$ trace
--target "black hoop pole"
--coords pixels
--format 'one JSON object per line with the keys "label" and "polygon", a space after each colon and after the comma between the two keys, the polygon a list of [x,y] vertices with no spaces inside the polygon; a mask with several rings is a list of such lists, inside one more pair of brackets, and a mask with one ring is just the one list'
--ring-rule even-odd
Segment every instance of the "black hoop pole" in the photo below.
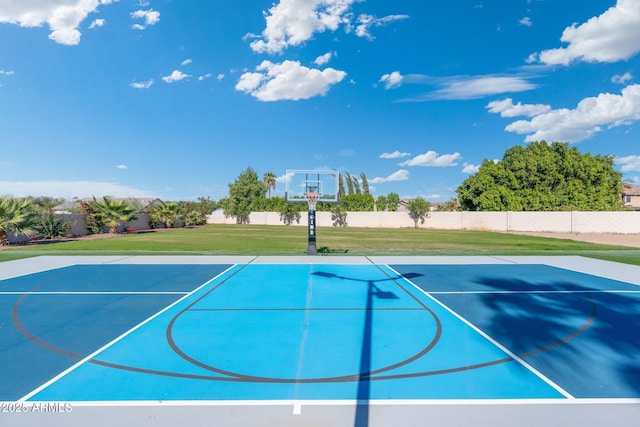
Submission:
{"label": "black hoop pole", "polygon": [[316,201],[318,196],[314,194],[315,195],[307,195],[308,205],[308,244],[306,254],[309,255],[317,255],[316,240],[317,229],[316,224]]}

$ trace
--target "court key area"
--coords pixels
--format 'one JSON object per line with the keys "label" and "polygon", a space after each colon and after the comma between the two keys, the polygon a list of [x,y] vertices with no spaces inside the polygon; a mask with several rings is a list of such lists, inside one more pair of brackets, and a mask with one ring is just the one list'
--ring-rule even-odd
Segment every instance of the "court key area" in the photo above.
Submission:
{"label": "court key area", "polygon": [[110,257],[43,257],[0,263],[0,425],[104,425],[113,425],[113,419],[145,425],[173,425],[177,419],[187,425],[211,425],[212,416],[221,425],[424,425],[429,420],[436,425],[560,425],[633,425],[640,417],[640,267],[575,257]]}

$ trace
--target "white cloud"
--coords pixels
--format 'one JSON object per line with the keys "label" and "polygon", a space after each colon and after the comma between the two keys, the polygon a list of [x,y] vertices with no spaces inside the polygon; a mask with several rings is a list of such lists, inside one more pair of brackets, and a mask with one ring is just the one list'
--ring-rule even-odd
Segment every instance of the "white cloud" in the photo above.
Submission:
{"label": "white cloud", "polygon": [[459,76],[442,79],[441,84],[443,87],[430,94],[429,98],[433,99],[450,100],[459,100],[476,99],[488,96],[505,93],[521,92],[534,89],[539,86],[529,82],[525,77],[515,76],[486,75],[484,76]]}
{"label": "white cloud", "polygon": [[440,155],[436,152],[430,150],[425,153],[417,156],[412,159],[408,160],[404,162],[400,163],[400,166],[413,166],[436,167],[448,167],[457,165],[456,160],[460,158],[460,153]]}
{"label": "white cloud", "polygon": [[437,77],[419,74],[400,75],[399,71],[392,73],[383,75],[379,81],[386,84],[386,89],[400,85],[414,84],[434,86],[438,88],[426,94],[411,98],[404,99],[405,102],[415,102],[437,100],[463,100],[476,99],[506,93],[514,93],[532,90],[539,86],[529,81],[534,75],[523,73],[510,75],[494,74],[471,76],[459,76]]}
{"label": "white cloud", "polygon": [[22,27],[37,27],[47,24],[51,31],[49,38],[57,43],[65,45],[76,45],[80,43],[81,34],[78,28],[84,19],[91,13],[97,11],[99,5],[113,4],[114,0],[53,0],[9,1],[5,0],[0,8],[0,23],[7,23],[16,24]]}
{"label": "white cloud", "polygon": [[201,81],[211,78],[213,75],[211,73],[207,73],[198,77],[198,80]]}
{"label": "white cloud", "polygon": [[384,83],[385,89],[389,89],[399,87],[403,82],[404,78],[399,71],[394,71],[391,73],[382,75],[380,79],[379,78],[379,83]]}
{"label": "white cloud", "polygon": [[154,83],[154,80],[152,79],[149,80],[144,82],[134,82],[130,84],[131,87],[137,89],[147,89],[151,87]]}
{"label": "white cloud", "polygon": [[503,100],[490,102],[486,107],[492,113],[500,113],[502,117],[511,117],[526,116],[531,117],[545,113],[551,110],[551,106],[542,104],[523,104],[519,102],[515,106],[511,98],[508,98]]}
{"label": "white cloud", "polygon": [[100,27],[104,26],[105,22],[105,20],[103,19],[96,19],[90,24],[89,28],[91,29]]}
{"label": "white cloud", "polygon": [[533,24],[530,18],[528,17],[524,17],[518,22],[522,25],[526,26],[531,27]]}
{"label": "white cloud", "polygon": [[222,73],[219,73],[216,77],[217,80],[220,81],[224,79],[225,77],[226,76]]}
{"label": "white cloud", "polygon": [[183,65],[183,66],[191,64],[193,62],[192,59],[184,59],[186,60],[182,61],[181,65]]}
{"label": "white cloud", "polygon": [[464,166],[462,170],[463,173],[470,174],[474,174],[478,172],[480,168],[480,165],[474,165],[466,162],[462,165]]}
{"label": "white cloud", "polygon": [[334,53],[332,52],[328,52],[323,55],[319,56],[314,60],[314,64],[318,66],[326,65],[331,59],[333,57]]}
{"label": "white cloud", "polygon": [[613,62],[629,59],[640,51],[640,0],[618,0],[615,6],[611,7],[601,15],[591,18],[586,22],[579,25],[575,24],[565,29],[561,37],[561,42],[568,43],[567,47],[545,50],[536,55],[538,61],[551,65],[567,65],[574,61],[599,62]]}
{"label": "white cloud", "polygon": [[126,197],[156,197],[156,195],[141,189],[110,182],[92,181],[55,181],[0,181],[0,194],[5,194],[17,197],[39,196],[60,197],[70,200],[75,197],[82,198],[94,196],[98,197],[107,196],[128,198]]}
{"label": "white cloud", "polygon": [[349,24],[347,13],[352,4],[359,0],[281,0],[265,13],[266,26],[261,35],[262,39],[253,41],[250,45],[255,52],[262,53],[279,53],[290,46],[297,46],[312,38],[314,33],[320,33],[328,30],[334,31],[342,24]]}
{"label": "white cloud", "polygon": [[132,27],[133,29],[142,30],[146,29],[147,26],[151,26],[156,24],[160,19],[160,13],[152,9],[148,10],[138,10],[131,13],[131,17],[135,19],[144,19],[144,25],[140,24],[133,24]]}
{"label": "white cloud", "polygon": [[404,157],[410,156],[410,153],[405,152],[401,152],[397,150],[391,153],[384,153],[379,156],[380,158],[389,159],[403,158]]}
{"label": "white cloud", "polygon": [[258,73],[248,72],[242,74],[238,82],[235,87],[236,90],[251,94],[257,97],[260,89],[267,77],[262,73]]}
{"label": "white cloud", "polygon": [[122,164],[118,165],[117,164],[116,168],[122,170],[126,170],[129,168],[126,165]]}
{"label": "white cloud", "polygon": [[[364,0],[281,0],[264,13],[266,24],[265,28],[260,35],[248,32],[243,38],[244,40],[255,39],[250,45],[255,52],[262,53],[279,53],[291,46],[298,46],[311,39],[314,34],[329,31],[336,31],[342,24],[347,32],[351,32],[353,24],[353,13],[349,11],[353,4]],[[383,26],[395,21],[408,19],[408,15],[390,15],[380,18],[366,14],[361,14],[356,20],[355,35],[372,39],[370,28]]]}
{"label": "white cloud", "polygon": [[630,81],[633,77],[631,73],[627,72],[622,75],[614,75],[611,80],[614,83],[620,84],[624,84]]}
{"label": "white cloud", "polygon": [[344,71],[327,68],[321,71],[317,69],[311,69],[301,65],[298,61],[287,61],[277,64],[265,60],[256,68],[256,72],[249,72],[242,74],[235,88],[240,91],[250,94],[261,101],[295,100],[306,99],[327,93],[331,85],[338,83],[343,80],[346,75]]}
{"label": "white cloud", "polygon": [[9,71],[2,69],[0,69],[0,75],[13,75],[14,73],[14,71]]}
{"label": "white cloud", "polygon": [[389,182],[405,181],[409,179],[410,173],[406,170],[400,169],[392,174],[385,178],[381,177],[377,177],[368,181],[371,184],[376,184],[380,183]]}
{"label": "white cloud", "polygon": [[172,83],[174,82],[183,80],[192,76],[182,73],[182,72],[178,70],[174,70],[170,75],[162,77],[162,80],[167,83]]}
{"label": "white cloud", "polygon": [[621,172],[640,172],[640,155],[630,155],[632,156],[620,157],[616,157],[614,162],[618,165],[621,165]]}
{"label": "white cloud", "polygon": [[544,140],[548,141],[577,142],[588,138],[601,131],[603,126],[610,128],[631,123],[640,120],[640,84],[626,86],[619,95],[603,93],[595,97],[586,98],[580,101],[575,109],[569,109],[563,108],[536,115],[530,120],[519,120],[508,125],[504,130],[527,135],[525,139],[526,142]]}
{"label": "white cloud", "polygon": [[356,27],[356,35],[360,37],[364,37],[372,41],[374,38],[370,33],[371,27],[378,27],[386,25],[392,22],[407,19],[410,17],[407,15],[392,15],[386,16],[382,18],[377,18],[374,16],[365,14],[361,14],[357,20],[358,24]]}

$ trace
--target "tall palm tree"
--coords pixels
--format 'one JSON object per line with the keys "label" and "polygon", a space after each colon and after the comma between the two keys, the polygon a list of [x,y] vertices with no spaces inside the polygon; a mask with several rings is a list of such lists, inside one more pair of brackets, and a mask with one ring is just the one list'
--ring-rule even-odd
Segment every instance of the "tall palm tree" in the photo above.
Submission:
{"label": "tall palm tree", "polygon": [[263,178],[263,182],[267,188],[269,199],[271,196],[271,191],[272,187],[275,190],[277,178],[275,174],[272,172],[268,172],[266,173],[265,173]]}
{"label": "tall palm tree", "polygon": [[36,214],[32,207],[31,201],[27,199],[18,199],[10,197],[0,197],[0,245],[8,245],[8,233],[20,234],[23,233],[28,234],[34,232],[34,227]]}
{"label": "tall palm tree", "polygon": [[362,189],[363,194],[370,194],[370,191],[368,181],[365,173],[363,172],[361,172],[360,177],[361,177]]}
{"label": "tall palm tree", "polygon": [[96,201],[95,198],[93,203],[103,223],[109,227],[109,233],[117,233],[118,225],[122,222],[127,222],[135,220],[135,208],[131,207],[125,200],[117,201],[104,195],[102,201]]}

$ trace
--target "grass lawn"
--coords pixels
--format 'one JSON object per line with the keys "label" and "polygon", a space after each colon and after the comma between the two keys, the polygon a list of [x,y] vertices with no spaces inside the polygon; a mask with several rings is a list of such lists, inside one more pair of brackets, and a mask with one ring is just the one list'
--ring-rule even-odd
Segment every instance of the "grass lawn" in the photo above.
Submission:
{"label": "grass lawn", "polygon": [[[602,245],[566,240],[491,232],[458,230],[351,228],[319,227],[317,245],[320,254],[347,255],[576,255],[640,265],[640,249]],[[201,227],[164,230],[94,239],[69,241],[46,244],[10,247],[0,250],[0,261],[43,255],[162,255],[302,255],[306,253],[307,239],[307,228],[297,226],[224,225],[213,225]]]}

